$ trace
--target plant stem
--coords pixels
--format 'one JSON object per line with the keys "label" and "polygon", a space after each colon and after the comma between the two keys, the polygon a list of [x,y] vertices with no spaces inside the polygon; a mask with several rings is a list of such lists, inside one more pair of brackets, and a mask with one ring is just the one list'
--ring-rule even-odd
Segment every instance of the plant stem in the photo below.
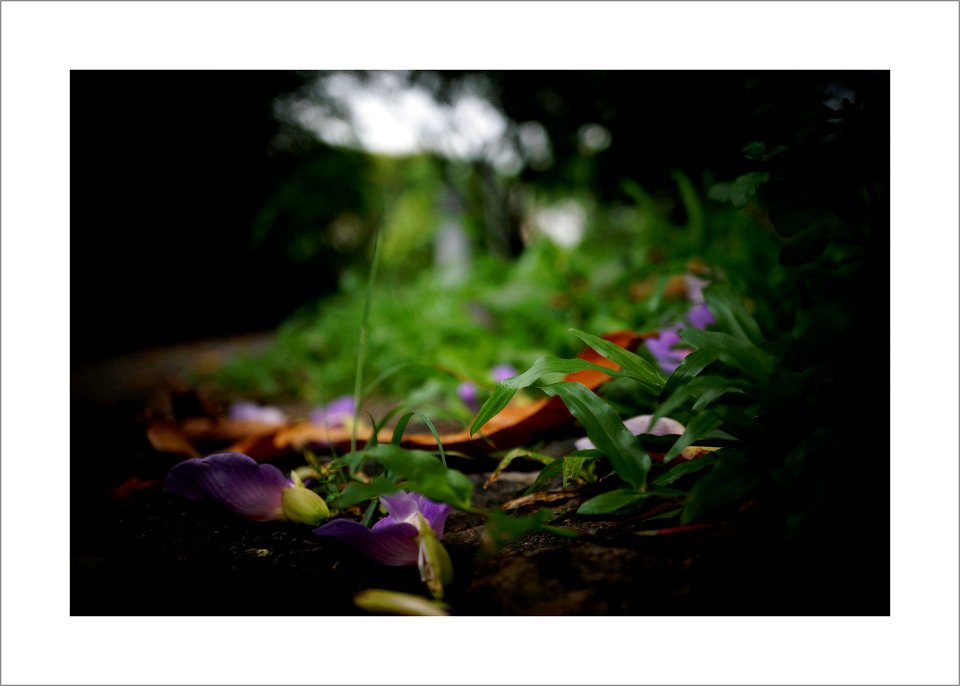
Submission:
{"label": "plant stem", "polygon": [[356,452],[357,430],[361,399],[363,366],[368,335],[370,309],[379,261],[381,238],[386,214],[385,212],[381,225],[376,231],[374,239],[374,249],[368,281],[361,323],[357,354],[357,361],[354,391],[354,412],[351,433],[351,453]]}

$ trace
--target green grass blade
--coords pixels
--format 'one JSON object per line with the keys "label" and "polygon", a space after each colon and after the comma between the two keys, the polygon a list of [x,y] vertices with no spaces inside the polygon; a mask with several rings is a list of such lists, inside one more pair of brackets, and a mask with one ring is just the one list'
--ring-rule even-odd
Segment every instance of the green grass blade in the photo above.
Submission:
{"label": "green grass blade", "polygon": [[707,454],[693,460],[682,462],[676,465],[666,472],[651,480],[652,485],[658,487],[668,486],[687,474],[694,473],[712,465],[717,461],[712,454]]}
{"label": "green grass blade", "polygon": [[419,412],[406,412],[395,425],[391,443],[397,447],[401,444],[404,432],[411,418],[415,415],[422,420],[434,437],[438,447],[441,463],[446,467],[446,456],[439,433],[434,424],[427,416]]}
{"label": "green grass blade", "polygon": [[723,362],[737,368],[759,381],[765,381],[769,379],[775,370],[775,361],[773,357],[753,344],[742,340],[726,333],[700,330],[692,327],[688,327],[680,330],[681,337],[696,348],[709,351]]}
{"label": "green grass blade", "polygon": [[559,396],[564,402],[570,412],[580,421],[593,444],[606,455],[617,474],[626,482],[636,488],[643,486],[651,464],[649,456],[635,436],[628,430],[614,410],[586,387],[576,382],[562,382],[542,387],[545,393],[552,396]]}
{"label": "green grass blade", "polygon": [[708,350],[695,350],[684,358],[679,366],[667,380],[660,395],[661,399],[669,397],[679,388],[701,373],[707,366],[718,359],[716,354]]}
{"label": "green grass blade", "polygon": [[562,482],[563,488],[567,488],[568,484],[576,480],[579,476],[585,463],[596,458],[580,455],[568,455],[563,458]]}
{"label": "green grass blade", "polygon": [[664,457],[664,464],[668,463],[696,440],[713,431],[719,427],[722,423],[721,419],[711,410],[707,410],[691,419],[686,426],[684,433],[679,437],[670,450]]}
{"label": "green grass blade", "polygon": [[603,357],[619,365],[626,374],[654,393],[659,393],[663,389],[666,379],[665,375],[647,360],[609,341],[576,329],[569,329],[572,333]]}
{"label": "green grass blade", "polygon": [[597,495],[581,504],[576,512],[582,515],[595,515],[610,514],[648,498],[649,494],[631,489],[619,489]]}
{"label": "green grass blade", "polygon": [[440,436],[433,422],[425,415],[418,412],[417,415],[425,424],[434,437],[438,448],[440,460],[444,467],[446,467],[446,457]]}
{"label": "green grass blade", "polygon": [[721,331],[727,332],[745,342],[760,345],[764,340],[755,319],[748,313],[742,302],[725,284],[713,283],[704,289],[704,298]]}
{"label": "green grass blade", "polygon": [[367,453],[368,457],[380,463],[400,480],[400,488],[417,492],[435,501],[448,503],[464,510],[472,510],[472,483],[468,477],[459,471],[445,467],[438,458],[428,452],[404,449],[392,444],[381,444]]}
{"label": "green grass blade", "polygon": [[357,352],[357,359],[354,389],[355,405],[351,435],[351,453],[356,451],[358,421],[362,395],[362,384],[364,360],[369,332],[369,324],[371,304],[378,266],[383,232],[381,227],[376,233],[374,241],[374,249],[364,302]]}
{"label": "green grass blade", "polygon": [[379,476],[367,484],[355,482],[348,484],[337,500],[337,506],[341,509],[345,509],[351,506],[367,500],[400,490],[400,487],[390,480],[383,476]]}
{"label": "green grass blade", "polygon": [[527,450],[520,448],[516,448],[505,453],[498,464],[485,483],[484,488],[493,483],[508,466],[517,458],[524,458],[539,462],[547,466],[559,458],[543,455]]}
{"label": "green grass blade", "polygon": [[516,376],[499,383],[492,394],[480,409],[470,429],[471,436],[477,432],[483,425],[507,406],[517,391],[535,384],[543,375],[551,373],[561,373],[568,374],[591,369],[601,371],[613,377],[624,377],[628,375],[623,372],[598,365],[577,358],[567,359],[545,356],[536,360],[531,367],[524,372]]}
{"label": "green grass blade", "polygon": [[541,470],[532,484],[525,489],[523,495],[530,495],[538,490],[552,478],[558,475],[562,474],[563,460],[559,458],[548,464]]}

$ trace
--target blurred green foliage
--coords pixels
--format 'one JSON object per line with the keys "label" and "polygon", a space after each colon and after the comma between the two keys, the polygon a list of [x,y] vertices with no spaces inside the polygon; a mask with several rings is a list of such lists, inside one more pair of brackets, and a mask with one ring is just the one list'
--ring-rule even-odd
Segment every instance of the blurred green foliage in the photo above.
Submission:
{"label": "blurred green foliage", "polygon": [[[525,187],[532,208],[572,198],[588,209],[584,237],[578,245],[566,248],[535,232],[516,258],[496,257],[483,249],[483,221],[470,212],[475,179],[467,173],[459,189],[466,210],[455,216],[468,238],[473,256],[468,268],[453,281],[433,264],[434,241],[444,213],[437,201],[445,186],[442,167],[430,158],[372,159],[368,168],[372,188],[385,188],[387,211],[382,218],[383,241],[381,271],[373,294],[365,381],[398,367],[404,367],[384,380],[377,393],[397,398],[403,396],[446,408],[464,421],[469,417],[452,392],[459,381],[468,380],[490,389],[489,369],[500,362],[523,368],[542,355],[574,356],[583,346],[568,330],[574,328],[600,335],[613,330],[651,330],[683,317],[690,302],[667,291],[669,277],[685,274],[692,259],[750,290],[766,288],[775,269],[776,237],[750,217],[723,203],[705,200],[687,177],[677,172],[675,196],[657,201],[633,182],[623,181],[622,203],[603,207],[586,191],[546,195]],[[339,293],[303,308],[278,330],[274,345],[265,354],[234,360],[218,371],[213,380],[224,393],[252,396],[267,402],[295,399],[312,405],[352,390],[367,263],[362,259],[343,265]],[[373,228],[359,220],[354,228],[368,249]],[[669,219],[675,203],[682,205],[687,222],[679,226]]]}

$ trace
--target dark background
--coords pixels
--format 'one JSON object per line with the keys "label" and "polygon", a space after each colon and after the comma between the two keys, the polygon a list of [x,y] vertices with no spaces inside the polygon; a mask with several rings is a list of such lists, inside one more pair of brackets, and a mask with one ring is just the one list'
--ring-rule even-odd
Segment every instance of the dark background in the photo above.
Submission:
{"label": "dark background", "polygon": [[[282,242],[292,240],[281,225],[272,227],[275,238],[257,243],[251,239],[260,211],[310,159],[325,158],[333,171],[302,185],[296,192],[332,203],[356,204],[361,166],[355,155],[327,148],[300,133],[297,147],[281,149],[271,143],[283,126],[273,116],[273,100],[306,84],[308,73],[263,71],[74,71],[71,75],[71,308],[75,329],[70,348],[74,361],[99,358],[148,346],[269,329],[299,308],[336,289],[341,257],[331,250],[308,262],[291,261]],[[543,185],[588,184],[602,201],[624,201],[619,181],[629,177],[652,193],[675,187],[669,173],[680,168],[696,182],[734,178],[748,169],[740,148],[752,140],[787,141],[796,134],[796,114],[809,105],[812,89],[834,81],[850,85],[861,94],[883,94],[884,78],[872,72],[538,72],[486,72],[494,98],[513,121],[540,121],[550,136],[555,162],[546,170],[525,169],[521,179]],[[611,130],[614,144],[594,159],[586,175],[578,161],[576,131],[585,121],[599,123]],[[440,96],[463,72],[442,72]],[[305,208],[291,208],[292,222]]]}

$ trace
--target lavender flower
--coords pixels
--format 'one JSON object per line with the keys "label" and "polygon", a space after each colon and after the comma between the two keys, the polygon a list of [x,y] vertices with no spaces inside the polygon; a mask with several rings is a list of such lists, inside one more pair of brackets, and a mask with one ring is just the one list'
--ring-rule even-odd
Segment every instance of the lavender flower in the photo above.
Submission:
{"label": "lavender flower", "polygon": [[440,597],[443,583],[448,580],[452,569],[447,553],[438,542],[443,535],[444,526],[451,509],[450,505],[434,502],[419,494],[400,491],[391,495],[381,496],[380,501],[389,513],[369,529],[361,524],[352,520],[338,519],[314,530],[314,534],[336,538],[373,561],[383,565],[396,566],[418,565],[421,577],[436,597]]}
{"label": "lavender flower", "polygon": [[457,394],[461,401],[472,411],[476,412],[480,408],[477,399],[478,394],[476,385],[469,381],[464,381],[457,386]]}
{"label": "lavender flower", "polygon": [[309,422],[323,426],[329,429],[347,426],[352,422],[356,407],[355,401],[352,395],[345,395],[337,398],[325,405],[312,410],[309,416]]}
{"label": "lavender flower", "polygon": [[686,348],[674,349],[675,344],[680,343],[681,339],[678,333],[679,326],[674,326],[666,329],[660,330],[657,338],[648,338],[645,342],[655,360],[662,370],[669,374],[674,372],[683,360],[693,350]]}
{"label": "lavender flower", "polygon": [[696,328],[702,329],[717,322],[708,307],[705,303],[700,303],[693,306],[687,313],[687,321]]}
{"label": "lavender flower", "polygon": [[684,282],[687,298],[692,302],[696,304],[700,304],[705,302],[702,291],[710,283],[708,280],[702,279],[692,274],[688,273],[684,275]]}
{"label": "lavender flower", "polygon": [[[469,408],[474,412],[479,409],[478,394],[478,389],[476,385],[466,380],[457,386],[457,395],[464,403]],[[517,370],[509,364],[501,363],[490,369],[490,377],[495,383],[499,383],[518,374]]]}
{"label": "lavender flower", "polygon": [[[665,417],[659,418],[651,429],[650,422],[652,415],[641,415],[624,420],[624,424],[635,436],[646,433],[656,435],[666,435],[671,434],[682,435],[685,429],[681,423],[671,418]],[[577,450],[592,449],[596,447],[588,437],[578,439],[575,443]]]}
{"label": "lavender flower", "polygon": [[239,453],[218,453],[203,458],[191,459],[178,463],[167,474],[166,484],[168,491],[194,501],[209,497],[241,516],[256,521],[289,520],[315,526],[329,517],[329,511],[323,499],[316,493],[307,489],[295,473],[290,480],[273,465],[259,464],[249,456]]}
{"label": "lavender flower", "polygon": [[512,366],[508,364],[498,364],[491,369],[491,377],[495,382],[499,383],[518,374],[517,370]]}
{"label": "lavender flower", "polygon": [[[659,331],[659,337],[646,340],[646,344],[658,365],[667,373],[673,373],[683,360],[693,350],[688,348],[678,348],[674,347],[681,341],[678,331],[684,325],[676,324]],[[688,274],[685,278],[688,297],[694,304],[686,314],[686,323],[698,329],[702,329],[717,322],[702,296],[702,290],[709,282]]]}

